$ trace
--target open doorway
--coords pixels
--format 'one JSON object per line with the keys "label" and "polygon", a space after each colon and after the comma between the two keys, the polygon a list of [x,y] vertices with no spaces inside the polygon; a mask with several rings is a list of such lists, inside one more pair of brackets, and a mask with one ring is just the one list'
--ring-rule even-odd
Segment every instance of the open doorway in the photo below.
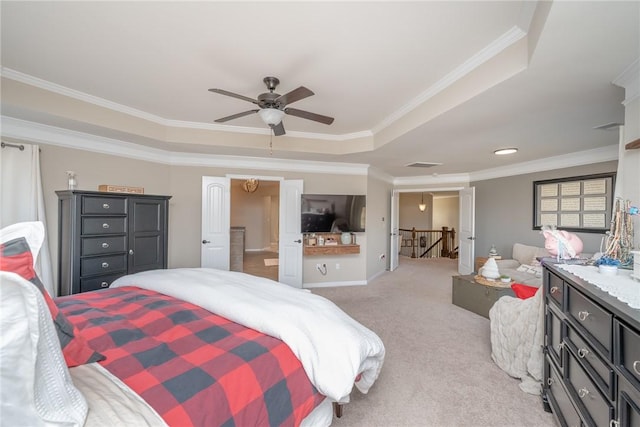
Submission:
{"label": "open doorway", "polygon": [[279,259],[278,247],[279,243],[279,225],[280,181],[274,181],[255,179],[231,179],[230,224],[231,228],[230,239],[230,271],[242,271],[249,274],[278,281]]}

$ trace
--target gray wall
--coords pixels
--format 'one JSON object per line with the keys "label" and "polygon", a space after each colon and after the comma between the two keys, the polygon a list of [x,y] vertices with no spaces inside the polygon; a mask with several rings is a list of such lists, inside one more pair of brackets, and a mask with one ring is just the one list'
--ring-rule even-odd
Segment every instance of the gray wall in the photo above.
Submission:
{"label": "gray wall", "polygon": [[[486,256],[493,243],[496,247],[499,253],[504,258],[510,258],[513,244],[520,243],[543,247],[544,240],[539,230],[533,230],[533,182],[539,180],[553,179],[601,173],[616,172],[617,166],[617,160],[595,164],[521,175],[474,182],[470,185],[475,187],[475,233],[476,237],[475,246],[475,256]],[[601,240],[604,235],[599,233],[575,233],[583,240],[585,253],[593,253],[599,251]]]}

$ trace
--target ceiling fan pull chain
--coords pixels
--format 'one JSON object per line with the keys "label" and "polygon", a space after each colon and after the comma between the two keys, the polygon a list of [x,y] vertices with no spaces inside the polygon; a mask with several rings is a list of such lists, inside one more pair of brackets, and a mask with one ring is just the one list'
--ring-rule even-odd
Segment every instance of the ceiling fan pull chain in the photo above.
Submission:
{"label": "ceiling fan pull chain", "polygon": [[273,133],[273,128],[270,128],[270,137],[269,146],[270,156],[272,156],[272,143]]}

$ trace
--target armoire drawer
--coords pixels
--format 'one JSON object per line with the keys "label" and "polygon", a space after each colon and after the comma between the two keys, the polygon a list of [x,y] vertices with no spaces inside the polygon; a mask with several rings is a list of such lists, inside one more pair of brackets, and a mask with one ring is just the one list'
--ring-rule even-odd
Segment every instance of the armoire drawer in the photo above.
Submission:
{"label": "armoire drawer", "polygon": [[566,352],[567,358],[566,369],[565,373],[569,384],[575,394],[575,398],[579,405],[585,409],[594,424],[586,423],[594,427],[608,426],[612,415],[612,408],[608,400],[601,393],[596,385],[574,357],[571,352]]}
{"label": "armoire drawer", "polygon": [[84,235],[107,234],[117,234],[124,233],[126,229],[126,219],[123,217],[82,217],[82,223],[81,234]]}
{"label": "armoire drawer", "polygon": [[98,257],[84,258],[81,261],[80,270],[80,275],[83,277],[94,275],[112,273],[122,271],[126,271],[126,254],[117,254],[119,255],[102,256]]}
{"label": "armoire drawer", "polygon": [[114,281],[118,278],[123,276],[125,273],[114,274],[87,279],[80,279],[80,292],[85,292],[108,288],[111,284]]}
{"label": "armoire drawer", "polygon": [[613,323],[613,319],[612,315],[584,296],[579,292],[570,286],[567,286],[568,302],[567,311],[569,316],[574,320],[577,327],[582,329],[582,332],[586,332],[594,338],[603,348],[607,356],[608,360],[611,360],[611,350]]}
{"label": "armoire drawer", "polygon": [[567,329],[566,339],[571,349],[578,358],[596,378],[596,382],[599,382],[603,390],[609,399],[613,400],[614,396],[613,383],[613,372],[606,363],[601,360],[591,346],[570,326]]}
{"label": "armoire drawer", "polygon": [[81,239],[81,256],[96,255],[123,252],[126,250],[126,240],[125,236],[102,236],[100,237],[85,237]]}
{"label": "armoire drawer", "polygon": [[83,196],[82,201],[82,214],[126,214],[126,199],[114,197],[96,196]]}

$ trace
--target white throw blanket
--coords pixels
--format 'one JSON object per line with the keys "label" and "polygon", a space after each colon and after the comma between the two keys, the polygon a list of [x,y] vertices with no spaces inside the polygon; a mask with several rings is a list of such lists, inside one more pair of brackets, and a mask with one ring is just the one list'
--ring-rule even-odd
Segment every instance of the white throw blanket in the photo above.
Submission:
{"label": "white throw blanket", "polygon": [[544,308],[542,287],[540,287],[534,296],[524,300],[508,296],[501,297],[489,311],[491,334],[492,358],[498,366],[511,376],[522,380],[520,387],[523,391],[532,394],[540,394],[540,383],[542,378],[543,366]]}
{"label": "white throw blanket", "polygon": [[[169,295],[203,307],[207,310],[233,321],[279,339],[286,343],[301,362],[310,380],[322,394],[337,402],[347,403],[354,384],[365,394],[378,377],[384,360],[385,350],[383,343],[377,335],[346,314],[332,302],[320,296],[276,282],[242,273],[200,268],[180,268],[182,269],[154,270],[125,276],[115,281],[110,287],[135,286]],[[360,373],[362,378],[354,382]]]}

